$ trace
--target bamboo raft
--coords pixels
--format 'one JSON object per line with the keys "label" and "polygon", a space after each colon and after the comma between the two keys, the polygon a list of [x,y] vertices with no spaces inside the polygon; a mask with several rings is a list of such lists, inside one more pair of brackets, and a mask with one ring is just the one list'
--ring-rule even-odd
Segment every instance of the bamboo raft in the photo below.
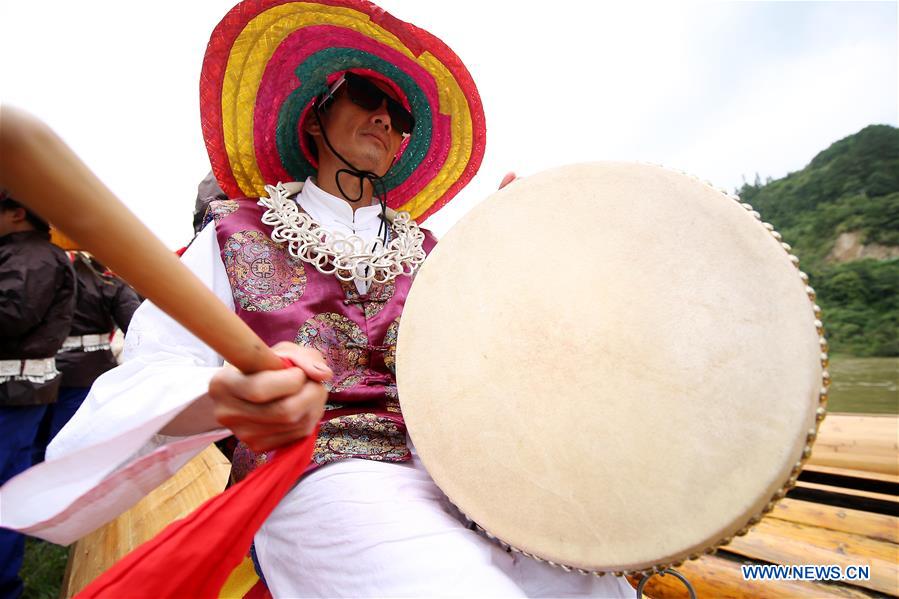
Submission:
{"label": "bamboo raft", "polygon": [[[797,597],[834,598],[861,598],[899,595],[899,429],[899,418],[892,416],[865,416],[831,413],[823,422],[813,452],[794,489],[746,536],[737,538],[714,554],[683,564],[679,571],[691,581],[698,596],[728,599],[763,597],[773,599]],[[838,582],[773,581],[744,581],[741,570],[743,564],[823,565],[870,566],[870,579]],[[646,595],[658,599],[687,598],[687,592],[680,582],[671,577],[656,576],[646,585]]]}
{"label": "bamboo raft", "polygon": [[[739,537],[713,555],[685,563],[679,570],[691,581],[699,597],[732,598],[842,597],[855,598],[899,596],[899,419],[895,416],[864,416],[833,413],[825,419],[809,461],[796,486],[747,536]],[[185,516],[206,499],[223,490],[228,477],[229,463],[212,445],[129,511],[72,545],[61,597],[71,597],[116,561],[154,535],[173,520]],[[743,564],[870,566],[869,580],[825,582],[743,580],[741,570]],[[683,585],[671,576],[655,577],[646,586],[645,595],[657,599],[688,597]]]}

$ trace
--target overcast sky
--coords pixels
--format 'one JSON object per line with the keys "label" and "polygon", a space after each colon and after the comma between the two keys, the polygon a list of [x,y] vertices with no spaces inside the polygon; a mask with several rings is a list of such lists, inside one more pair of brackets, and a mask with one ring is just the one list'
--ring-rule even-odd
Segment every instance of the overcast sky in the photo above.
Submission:
{"label": "overcast sky", "polygon": [[[468,66],[482,94],[487,121],[487,152],[479,175],[449,206],[426,222],[439,235],[494,188],[508,169],[526,175],[566,163],[611,159],[651,161],[690,172],[729,190],[756,176],[777,178],[804,167],[819,150],[871,123],[898,124],[897,6],[896,2],[770,2],[668,3],[501,0],[382,0],[379,4],[393,14],[427,29],[450,45]],[[173,249],[188,242],[196,185],[209,169],[199,124],[198,85],[201,62],[209,34],[234,0],[157,0],[153,2],[0,0],[4,47],[0,68],[0,98],[36,113],[56,129],[97,174]]]}

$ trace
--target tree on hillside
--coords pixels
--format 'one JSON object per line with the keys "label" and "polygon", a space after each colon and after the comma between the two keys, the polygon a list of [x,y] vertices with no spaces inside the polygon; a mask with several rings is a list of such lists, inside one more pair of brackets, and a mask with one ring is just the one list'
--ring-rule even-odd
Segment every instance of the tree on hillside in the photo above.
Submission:
{"label": "tree on hillside", "polygon": [[813,158],[805,168],[776,180],[768,179],[764,185],[757,174],[752,186],[745,182],[738,192],[743,200],[751,204],[780,231],[802,261],[802,267],[810,276],[823,309],[832,351],[860,355],[899,355],[899,258],[881,260],[865,259],[847,263],[835,263],[830,255],[838,237],[845,233],[855,234],[861,244],[899,247],[899,129],[886,125],[871,125],[852,135],[836,142]]}

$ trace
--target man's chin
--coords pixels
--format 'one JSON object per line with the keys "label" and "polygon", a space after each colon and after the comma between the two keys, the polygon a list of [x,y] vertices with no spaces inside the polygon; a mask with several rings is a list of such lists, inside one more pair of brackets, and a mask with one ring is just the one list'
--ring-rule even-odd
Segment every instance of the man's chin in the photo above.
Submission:
{"label": "man's chin", "polygon": [[385,164],[383,152],[371,153],[367,153],[361,157],[356,165],[359,169],[368,171],[374,173],[379,176],[384,176],[389,169],[390,163]]}

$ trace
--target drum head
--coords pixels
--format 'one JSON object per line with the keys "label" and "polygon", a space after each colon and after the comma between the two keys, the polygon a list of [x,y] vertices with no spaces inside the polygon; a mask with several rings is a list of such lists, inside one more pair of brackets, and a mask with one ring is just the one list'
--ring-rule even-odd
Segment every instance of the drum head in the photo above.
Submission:
{"label": "drum head", "polygon": [[440,241],[415,278],[400,325],[396,363],[401,407],[417,452],[436,483],[466,515],[507,544],[542,559],[584,570],[635,571],[669,564],[713,548],[753,522],[790,485],[814,435],[823,379],[820,327],[804,280],[780,241],[744,205],[693,178],[655,166],[619,163],[598,163],[563,167],[515,182],[473,209]]}

